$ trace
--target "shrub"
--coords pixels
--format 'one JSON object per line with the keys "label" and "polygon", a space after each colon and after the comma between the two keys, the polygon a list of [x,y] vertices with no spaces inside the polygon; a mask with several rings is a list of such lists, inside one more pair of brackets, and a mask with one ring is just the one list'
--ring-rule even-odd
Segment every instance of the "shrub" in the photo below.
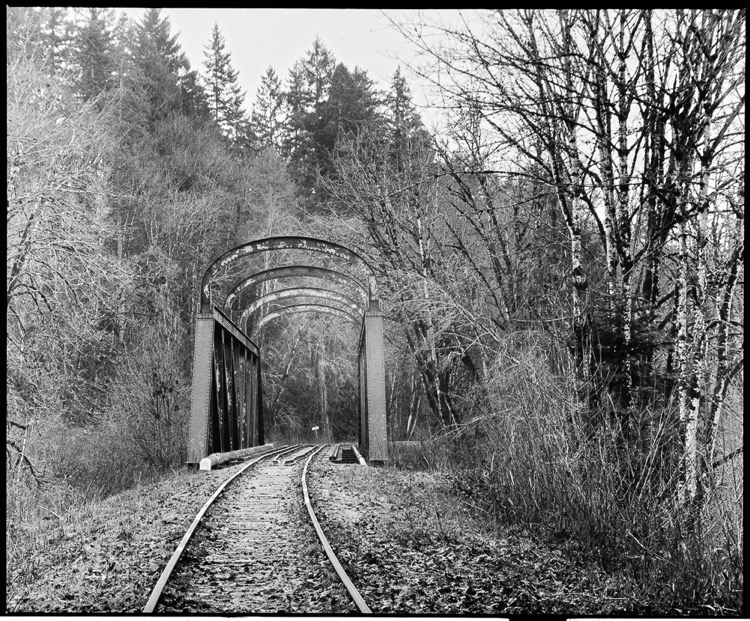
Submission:
{"label": "shrub", "polygon": [[[680,449],[676,406],[643,409],[643,436],[625,441],[617,419],[605,410],[586,417],[576,405],[573,386],[551,373],[542,351],[531,346],[516,354],[512,364],[498,365],[486,385],[494,410],[418,444],[398,446],[391,454],[397,467],[450,471],[454,491],[469,504],[492,515],[502,524],[513,524],[553,540],[567,540],[598,560],[604,570],[622,573],[640,585],[642,596],[663,612],[677,608],[733,614],[742,609],[742,477],[725,473],[721,481],[716,481],[695,529],[688,526],[696,523],[685,506],[677,500]],[[600,421],[593,434],[588,421]]]}

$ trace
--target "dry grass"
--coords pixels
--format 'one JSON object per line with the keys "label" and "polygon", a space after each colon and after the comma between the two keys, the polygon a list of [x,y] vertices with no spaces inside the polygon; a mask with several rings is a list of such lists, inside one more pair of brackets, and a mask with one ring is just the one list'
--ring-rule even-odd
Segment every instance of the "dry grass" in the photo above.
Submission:
{"label": "dry grass", "polygon": [[730,462],[708,493],[700,519],[696,520],[676,498],[679,464],[674,456],[679,454],[676,411],[668,409],[642,411],[643,431],[638,441],[624,442],[617,421],[602,414],[594,432],[576,410],[572,390],[550,374],[540,354],[531,349],[516,357],[516,364],[499,370],[488,389],[497,409],[460,427],[418,443],[392,443],[390,456],[399,468],[447,472],[453,480],[453,491],[477,512],[482,512],[504,525],[516,525],[551,541],[568,541],[596,560],[605,571],[620,574],[639,585],[639,598],[655,613],[740,614],[743,608],[742,495],[741,459]]}
{"label": "dry grass", "polygon": [[[17,459],[6,463],[6,593],[9,599],[38,583],[61,550],[67,547],[83,546],[94,537],[90,526],[99,521],[96,516],[102,501],[122,491],[139,487],[173,474],[173,469],[144,462],[132,449],[132,438],[115,418],[102,420],[96,425],[73,427],[53,417],[33,425],[24,445],[25,453],[34,467],[34,474]],[[121,514],[137,516],[140,502],[136,493]]]}
{"label": "dry grass", "polygon": [[[140,484],[134,488],[103,500],[88,500],[68,488],[70,507],[62,507],[58,517],[47,519],[38,511],[31,513],[26,521],[15,523],[13,532],[6,532],[6,609],[12,612],[137,612],[141,610],[160,572],[198,510],[219,484],[241,466],[235,466],[210,472],[182,472],[165,474],[160,481]],[[51,492],[39,497],[39,510],[44,500],[51,500]],[[62,494],[58,502],[65,502]]]}
{"label": "dry grass", "polygon": [[[533,541],[518,528],[502,526],[451,492],[451,478],[444,473],[408,472],[394,468],[368,468],[320,463],[312,470],[310,487],[316,512],[339,558],[367,603],[377,613],[419,614],[485,614],[496,615],[539,613],[611,615],[625,611],[637,613],[640,609],[627,584],[612,579],[593,564],[564,553],[561,547]],[[401,446],[395,450],[414,448]]]}

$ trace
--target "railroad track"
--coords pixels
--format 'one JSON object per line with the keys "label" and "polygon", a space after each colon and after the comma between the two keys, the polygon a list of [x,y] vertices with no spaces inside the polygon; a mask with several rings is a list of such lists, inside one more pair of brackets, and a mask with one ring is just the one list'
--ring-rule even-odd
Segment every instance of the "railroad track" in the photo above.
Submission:
{"label": "railroad track", "polygon": [[[330,584],[329,595],[332,602],[345,600],[345,592],[351,601],[340,601],[338,612],[371,612],[335,556],[314,514],[305,478],[311,462],[335,449],[330,446],[304,446],[298,445],[275,450],[253,459],[220,486],[198,513],[157,582],[144,609],[143,613],[231,613],[306,612],[294,598],[298,592],[322,587],[307,572],[310,562],[300,557],[299,502],[303,497],[307,515],[343,587]],[[338,600],[334,593],[342,592]]]}

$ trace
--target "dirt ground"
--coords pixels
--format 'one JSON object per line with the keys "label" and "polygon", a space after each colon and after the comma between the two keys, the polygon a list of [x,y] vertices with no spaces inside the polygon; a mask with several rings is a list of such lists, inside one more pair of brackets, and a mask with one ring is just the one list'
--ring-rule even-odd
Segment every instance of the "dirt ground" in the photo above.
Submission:
{"label": "dirt ground", "polygon": [[[314,509],[338,557],[374,613],[508,614],[533,612],[579,615],[632,613],[638,610],[629,587],[579,559],[568,550],[549,548],[517,533],[501,532],[490,520],[450,494],[448,481],[437,475],[355,465],[337,465],[321,459],[310,468],[309,485]],[[220,483],[239,469],[241,464],[210,472],[180,473],[158,483],[139,487],[48,523],[47,543],[33,566],[33,572],[20,575],[10,567],[6,579],[6,613],[65,612],[140,612],[163,568],[196,514]],[[315,551],[321,584],[328,581],[330,571]],[[305,538],[299,545],[314,547],[314,540]],[[299,520],[306,519],[306,511],[298,511]]]}

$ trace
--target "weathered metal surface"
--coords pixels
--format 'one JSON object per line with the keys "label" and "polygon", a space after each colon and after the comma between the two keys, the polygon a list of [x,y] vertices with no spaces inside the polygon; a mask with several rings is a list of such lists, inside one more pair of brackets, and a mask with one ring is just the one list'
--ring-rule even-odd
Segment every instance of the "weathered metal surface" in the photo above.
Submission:
{"label": "weathered metal surface", "polygon": [[323,240],[309,237],[283,236],[279,237],[273,237],[252,241],[229,250],[213,261],[205,271],[201,283],[201,312],[206,312],[209,307],[210,299],[210,283],[212,279],[222,268],[239,259],[256,253],[277,250],[301,250],[319,252],[363,267],[366,274],[374,280],[374,272],[368,262],[358,254],[343,246]]}
{"label": "weathered metal surface", "polygon": [[359,363],[360,406],[360,440],[362,449],[370,463],[384,463],[388,460],[386,405],[383,332],[383,316],[379,309],[372,308],[365,313],[360,340]]}
{"label": "weathered metal surface", "polygon": [[256,414],[253,418],[254,424],[255,425],[254,438],[258,438],[258,444],[264,444],[265,440],[264,431],[262,399],[262,385],[261,358],[255,359],[256,379],[254,392],[256,409]]}
{"label": "weathered metal surface", "polygon": [[[237,450],[263,443],[262,381],[259,347],[229,317],[210,302],[210,283],[219,271],[234,261],[260,252],[292,250],[314,251],[343,260],[362,269],[367,281],[367,286],[348,274],[329,268],[305,265],[292,265],[264,270],[242,280],[234,286],[224,301],[228,313],[244,289],[269,280],[289,277],[316,278],[345,287],[346,293],[320,287],[300,286],[273,292],[254,300],[243,313],[240,323],[246,323],[258,309],[265,305],[298,300],[305,302],[275,307],[252,328],[254,332],[283,314],[293,312],[315,312],[333,314],[364,326],[360,345],[361,427],[360,440],[368,457],[377,461],[387,461],[387,441],[385,419],[385,393],[382,321],[374,272],[367,262],[356,253],[338,244],[314,238],[285,236],[256,240],[230,250],[213,261],[202,276],[200,310],[196,322],[196,332],[192,404],[188,456],[189,463],[197,463],[209,453]],[[361,298],[361,304],[349,295],[350,291]]]}
{"label": "weathered metal surface", "polygon": [[368,290],[357,280],[347,274],[333,269],[306,265],[293,265],[289,266],[272,268],[258,272],[240,281],[229,291],[224,304],[224,312],[229,312],[239,297],[243,290],[266,281],[292,277],[300,277],[321,279],[331,283],[351,288],[359,294],[363,302],[368,302]]}
{"label": "weathered metal surface", "polygon": [[[144,612],[163,614],[201,614],[225,615],[304,612],[318,614],[354,612],[354,608],[346,599],[346,590],[336,581],[317,586],[311,578],[319,575],[318,571],[311,572],[310,568],[324,562],[325,557],[309,547],[300,547],[299,541],[306,536],[307,525],[300,521],[299,508],[301,464],[283,468],[270,464],[266,458],[248,476],[249,480],[233,479],[237,484],[223,485],[221,494],[208,511],[202,508],[200,525],[191,540],[189,554],[185,554],[168,581],[158,580],[164,595],[150,598]],[[328,451],[327,446],[315,450]],[[186,549],[182,541],[179,548]]]}
{"label": "weathered metal surface", "polygon": [[213,358],[213,339],[214,323],[213,314],[197,315],[195,328],[191,407],[188,442],[187,463],[198,463],[205,455],[206,445],[208,434],[212,378]]}
{"label": "weathered metal surface", "polygon": [[361,321],[361,316],[342,308],[313,303],[295,304],[283,307],[263,317],[252,329],[252,334],[255,335],[269,322],[287,313],[315,312],[335,315],[349,320],[357,327]]}
{"label": "weathered metal surface", "polygon": [[242,329],[217,307],[213,306],[213,318],[227,330],[250,351],[258,357],[260,354],[258,347],[242,330]]}
{"label": "weathered metal surface", "polygon": [[228,485],[250,467],[274,454],[273,450],[269,454],[265,454],[249,462],[223,482],[206,502],[196,516],[178,545],[159,578],[143,610],[144,613],[152,614],[159,603],[165,589],[172,574],[188,543],[192,537],[208,509]]}
{"label": "weathered metal surface", "polygon": [[235,324],[215,306],[210,313],[199,314],[196,319],[196,326],[191,413],[188,444],[188,463],[199,463],[206,455],[216,452],[227,452],[263,444],[259,349]]}
{"label": "weathered metal surface", "polygon": [[336,556],[325,535],[316,516],[310,500],[306,479],[306,475],[308,467],[314,455],[311,455],[305,464],[301,479],[303,490],[304,501],[310,517],[319,539],[334,569],[355,603],[362,614],[371,614],[372,610],[367,605],[359,592],[354,585]]}
{"label": "weathered metal surface", "polygon": [[214,367],[213,406],[211,420],[214,422],[207,452],[224,452],[230,450],[227,446],[225,449],[226,411],[226,389],[224,385],[224,368],[222,340],[223,331],[217,328],[214,335],[214,354],[215,362]]}
{"label": "weathered metal surface", "polygon": [[246,332],[248,332],[248,322],[253,314],[262,307],[271,303],[286,299],[315,298],[341,304],[349,308],[352,313],[360,315],[364,310],[361,305],[351,298],[338,292],[326,289],[307,287],[298,287],[280,290],[269,293],[257,299],[244,310],[240,318],[239,323],[244,326]]}
{"label": "weathered metal surface", "polygon": [[364,334],[365,328],[364,321],[361,328],[358,352],[358,378],[358,393],[359,397],[358,408],[358,430],[359,450],[366,458],[368,455],[368,450],[367,401],[366,381],[367,371],[366,366],[367,362],[364,344]]}

